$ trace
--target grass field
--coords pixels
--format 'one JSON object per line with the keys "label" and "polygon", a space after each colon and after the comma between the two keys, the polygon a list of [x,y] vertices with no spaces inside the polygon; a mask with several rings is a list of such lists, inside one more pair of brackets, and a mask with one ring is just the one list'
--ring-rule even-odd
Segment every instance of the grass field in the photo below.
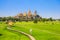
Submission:
{"label": "grass field", "polygon": [[[32,36],[36,38],[36,40],[60,40],[60,22],[56,21],[54,22],[38,22],[37,24],[32,22],[18,22],[14,23],[13,27],[11,28],[13,29],[22,31],[32,35]],[[26,36],[12,31],[10,31],[6,29],[7,26],[8,25],[3,22],[0,22],[0,34],[2,34],[2,36],[0,36],[0,40],[28,40],[30,39]],[[30,34],[30,29],[32,29],[32,32]]]}

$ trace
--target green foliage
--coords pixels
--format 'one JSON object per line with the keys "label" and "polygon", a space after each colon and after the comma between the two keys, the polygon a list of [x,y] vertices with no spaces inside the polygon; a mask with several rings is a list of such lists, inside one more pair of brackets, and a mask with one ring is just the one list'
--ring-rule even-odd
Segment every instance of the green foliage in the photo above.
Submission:
{"label": "green foliage", "polygon": [[4,17],[3,16],[2,21],[6,21],[6,19],[8,18]]}
{"label": "green foliage", "polygon": [[53,21],[52,16],[51,18],[50,16],[49,21]]}
{"label": "green foliage", "polygon": [[0,34],[1,37],[3,35],[1,34]]}
{"label": "green foliage", "polygon": [[60,19],[56,19],[59,21],[60,21]]}
{"label": "green foliage", "polygon": [[27,22],[28,22],[28,20],[24,21]]}
{"label": "green foliage", "polygon": [[36,17],[34,20],[34,23],[38,23],[38,21]]}
{"label": "green foliage", "polygon": [[42,18],[42,20],[43,22],[48,21],[50,21],[46,18]]}

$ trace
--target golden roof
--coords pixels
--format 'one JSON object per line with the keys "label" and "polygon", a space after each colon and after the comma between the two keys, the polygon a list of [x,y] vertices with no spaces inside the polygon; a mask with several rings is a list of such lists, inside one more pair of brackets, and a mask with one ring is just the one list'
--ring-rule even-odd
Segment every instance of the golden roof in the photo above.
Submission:
{"label": "golden roof", "polygon": [[26,12],[24,12],[23,16],[27,16]]}

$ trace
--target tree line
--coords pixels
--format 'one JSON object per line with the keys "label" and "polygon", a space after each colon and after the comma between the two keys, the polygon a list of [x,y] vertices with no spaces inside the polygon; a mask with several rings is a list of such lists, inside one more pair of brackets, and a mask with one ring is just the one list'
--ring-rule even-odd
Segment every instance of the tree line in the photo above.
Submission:
{"label": "tree line", "polygon": [[[15,21],[24,21],[19,18],[15,18],[10,16],[11,17],[0,17],[0,21],[6,21],[10,20]],[[60,19],[53,19],[52,17],[48,18],[43,18],[41,17],[40,19],[36,18],[31,21],[43,21],[43,22],[48,21],[56,21],[56,20],[60,21]],[[24,20],[26,21],[30,21],[31,20]]]}

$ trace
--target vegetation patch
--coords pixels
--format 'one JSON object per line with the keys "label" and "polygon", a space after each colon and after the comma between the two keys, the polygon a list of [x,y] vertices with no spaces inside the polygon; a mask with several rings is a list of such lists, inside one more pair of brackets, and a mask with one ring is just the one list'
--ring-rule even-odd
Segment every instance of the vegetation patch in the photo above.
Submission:
{"label": "vegetation patch", "polygon": [[0,34],[1,37],[3,34]]}

